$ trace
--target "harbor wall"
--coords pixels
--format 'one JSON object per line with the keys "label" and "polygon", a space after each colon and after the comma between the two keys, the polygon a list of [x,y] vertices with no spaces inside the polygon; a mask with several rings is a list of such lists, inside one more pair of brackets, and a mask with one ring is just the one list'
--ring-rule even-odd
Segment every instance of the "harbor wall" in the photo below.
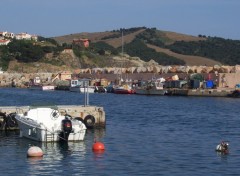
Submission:
{"label": "harbor wall", "polygon": [[218,76],[218,84],[217,86],[221,88],[227,87],[231,88],[235,88],[237,84],[240,84],[240,73],[219,73]]}

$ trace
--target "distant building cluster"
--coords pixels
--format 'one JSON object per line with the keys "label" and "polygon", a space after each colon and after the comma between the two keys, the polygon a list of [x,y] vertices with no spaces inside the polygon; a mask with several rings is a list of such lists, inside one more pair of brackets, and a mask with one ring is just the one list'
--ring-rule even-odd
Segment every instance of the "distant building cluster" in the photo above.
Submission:
{"label": "distant building cluster", "polygon": [[0,30],[0,45],[8,45],[11,41],[11,40],[15,38],[17,40],[32,40],[36,41],[38,40],[38,36],[37,35],[33,35],[26,33],[21,33],[15,34],[10,32],[4,31],[6,32],[1,32]]}

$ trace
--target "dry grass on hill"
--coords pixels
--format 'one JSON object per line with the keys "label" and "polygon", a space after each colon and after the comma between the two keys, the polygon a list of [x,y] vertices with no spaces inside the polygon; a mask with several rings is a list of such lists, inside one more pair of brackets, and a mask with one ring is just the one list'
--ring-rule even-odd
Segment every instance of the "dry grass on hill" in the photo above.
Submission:
{"label": "dry grass on hill", "polygon": [[[142,29],[138,31],[130,34],[126,35],[123,36],[123,41],[125,44],[129,43],[133,40],[135,39],[136,35],[137,35],[145,30],[146,29]],[[116,48],[120,47],[122,44],[122,38],[120,37],[118,38],[116,38],[105,40],[105,42],[112,46]]]}
{"label": "dry grass on hill", "polygon": [[185,61],[186,65],[192,66],[196,65],[194,66],[205,65],[210,66],[219,65],[220,63],[216,61],[203,57],[197,56],[184,55],[176,53],[173,52],[168,49],[164,49],[153,45],[148,45],[150,44],[146,45],[150,48],[155,49],[157,52],[161,52],[167,54],[167,55],[175,57],[184,61]]}
{"label": "dry grass on hill", "polygon": [[59,43],[72,43],[73,39],[87,38],[88,39],[92,41],[92,42],[96,42],[101,40],[101,38],[114,34],[114,32],[99,32],[91,33],[83,32],[85,33],[81,33],[66,35],[57,37],[53,37],[53,39],[54,39]]}
{"label": "dry grass on hill", "polygon": [[187,35],[173,32],[165,31],[164,32],[166,37],[172,41],[171,43],[177,41],[184,41],[188,42],[191,41],[195,41],[206,40],[206,38],[202,38],[190,35]]}

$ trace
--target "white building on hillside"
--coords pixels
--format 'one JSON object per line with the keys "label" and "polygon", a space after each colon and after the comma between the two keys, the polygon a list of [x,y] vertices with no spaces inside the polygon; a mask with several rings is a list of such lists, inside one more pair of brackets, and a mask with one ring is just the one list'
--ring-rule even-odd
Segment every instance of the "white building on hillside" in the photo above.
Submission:
{"label": "white building on hillside", "polygon": [[14,33],[11,33],[6,31],[4,32],[0,32],[0,38],[14,38]]}
{"label": "white building on hillside", "polygon": [[37,41],[38,40],[38,36],[36,35],[31,35],[27,33],[18,33],[20,34],[16,34],[15,37],[17,40],[23,40],[21,39],[29,40],[33,40]]}
{"label": "white building on hillside", "polygon": [[8,45],[10,42],[10,40],[1,39],[0,42],[0,46],[3,45]]}
{"label": "white building on hillside", "polygon": [[14,33],[7,32],[5,35],[6,38],[14,38]]}
{"label": "white building on hillside", "polygon": [[0,37],[2,38],[6,36],[4,35],[8,32],[0,32]]}
{"label": "white building on hillside", "polygon": [[38,40],[38,36],[36,35],[32,35],[31,38],[32,40],[37,41]]}
{"label": "white building on hillside", "polygon": [[27,40],[31,40],[32,36],[30,34],[26,33],[18,33],[20,34],[16,34],[15,37],[17,40],[22,40],[23,39]]}

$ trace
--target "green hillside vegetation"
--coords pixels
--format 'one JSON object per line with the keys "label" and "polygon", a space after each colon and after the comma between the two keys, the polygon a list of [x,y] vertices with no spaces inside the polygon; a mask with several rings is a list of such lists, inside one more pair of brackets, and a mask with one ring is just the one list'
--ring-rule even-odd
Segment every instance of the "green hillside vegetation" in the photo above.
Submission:
{"label": "green hillside vegetation", "polygon": [[92,51],[101,55],[105,55],[107,52],[111,53],[113,55],[118,55],[119,53],[119,51],[117,49],[110,45],[102,41],[94,43],[91,44],[91,49]]}
{"label": "green hillside vegetation", "polygon": [[239,40],[235,40],[225,39],[217,37],[208,37],[207,40],[203,41],[197,41],[199,42],[191,41],[193,42],[178,41],[166,47],[170,49],[170,50],[176,53],[187,55],[191,55],[207,57],[220,62],[223,64],[229,65],[233,65],[240,64],[240,42]]}
{"label": "green hillside vegetation", "polygon": [[166,42],[168,41],[168,39],[164,37],[163,33],[159,31],[158,31],[154,28],[150,29],[147,29],[143,32],[136,36],[140,40],[142,40],[147,43],[160,47],[164,47]]}
{"label": "green hillside vegetation", "polygon": [[220,62],[223,64],[229,65],[233,65],[240,64],[240,42],[239,40],[235,40],[225,39],[217,37],[207,37],[203,35],[199,35],[200,40],[196,41],[174,41],[166,37],[165,33],[161,31],[156,30],[155,28],[150,28],[152,29],[147,29],[142,33],[137,36],[138,39],[142,40],[146,43],[157,46],[161,48],[166,48],[176,53],[187,55],[200,56],[212,59]]}
{"label": "green hillside vegetation", "polygon": [[48,38],[40,37],[38,42],[37,42],[30,40],[14,40],[10,42],[7,46],[0,46],[0,64],[3,70],[7,70],[9,62],[14,59],[21,63],[40,62],[44,58],[45,54],[50,53],[54,53],[55,56],[59,54],[63,49],[64,48],[59,45],[58,45],[56,41]]}
{"label": "green hillside vegetation", "polygon": [[109,39],[118,38],[122,36],[122,31],[124,31],[124,35],[127,35],[138,31],[142,29],[148,29],[145,27],[134,27],[136,28],[122,29],[110,31],[114,33],[114,34],[106,36],[101,38],[101,40],[105,40]]}
{"label": "green hillside vegetation", "polygon": [[124,51],[131,56],[135,56],[139,57],[143,60],[147,62],[151,60],[151,59],[162,65],[185,65],[185,62],[181,60],[167,55],[163,53],[157,52],[153,49],[147,47],[143,40],[137,39],[136,39],[131,42],[132,43],[127,44],[124,47]]}
{"label": "green hillside vegetation", "polygon": [[90,68],[97,67],[114,66],[113,56],[119,56],[122,51],[122,33],[123,31],[124,47],[123,45],[124,53],[134,57],[138,57],[142,60],[147,62],[153,60],[161,65],[186,65],[185,61],[176,54],[170,56],[166,50],[180,54],[187,56],[199,56],[212,59],[226,65],[233,65],[240,64],[240,40],[232,40],[215,37],[207,37],[203,35],[200,35],[196,37],[177,33],[157,30],[156,28],[136,27],[137,28],[122,29],[105,32],[76,34],[77,38],[80,36],[90,39],[90,47],[86,48],[75,45],[75,47],[70,41],[74,38],[74,34],[59,37],[49,38],[39,37],[37,42],[32,40],[14,40],[6,46],[0,46],[0,66],[3,70],[7,70],[10,62],[15,60],[19,63],[25,63],[40,62],[50,64],[56,66],[62,66],[65,62],[60,59],[60,55],[63,50],[67,48],[73,49],[73,51],[78,60],[77,63],[81,64],[81,68]]}

